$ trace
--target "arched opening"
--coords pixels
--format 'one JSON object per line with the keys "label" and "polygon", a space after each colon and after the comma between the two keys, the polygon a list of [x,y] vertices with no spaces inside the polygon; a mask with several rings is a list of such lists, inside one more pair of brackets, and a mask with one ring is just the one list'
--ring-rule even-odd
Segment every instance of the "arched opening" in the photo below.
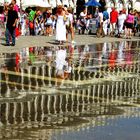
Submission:
{"label": "arched opening", "polygon": [[133,8],[133,1],[129,0],[128,0],[126,4],[126,7],[129,13],[129,10]]}
{"label": "arched opening", "polygon": [[123,0],[118,0],[117,8],[119,11],[123,9],[124,8],[124,4]]}
{"label": "arched opening", "polygon": [[107,7],[111,7],[110,8],[115,6],[115,1],[113,0],[111,0],[107,2]]}
{"label": "arched opening", "polygon": [[83,11],[85,7],[84,4],[85,4],[85,0],[77,0],[76,5],[76,13],[78,18],[79,16],[81,11]]}

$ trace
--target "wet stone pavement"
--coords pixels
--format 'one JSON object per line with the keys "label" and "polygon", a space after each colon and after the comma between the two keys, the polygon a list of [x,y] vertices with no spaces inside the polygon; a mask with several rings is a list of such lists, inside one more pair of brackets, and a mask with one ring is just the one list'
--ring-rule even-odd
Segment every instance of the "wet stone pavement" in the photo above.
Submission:
{"label": "wet stone pavement", "polygon": [[5,140],[11,139],[16,140],[22,139],[25,140],[31,139],[36,140],[82,140],[130,140],[139,140],[140,122],[140,45],[140,41],[118,41],[120,42],[100,43],[89,45],[75,45],[48,47],[31,47],[23,48],[16,52],[12,53],[1,53],[0,82],[1,85],[0,90],[0,139]]}

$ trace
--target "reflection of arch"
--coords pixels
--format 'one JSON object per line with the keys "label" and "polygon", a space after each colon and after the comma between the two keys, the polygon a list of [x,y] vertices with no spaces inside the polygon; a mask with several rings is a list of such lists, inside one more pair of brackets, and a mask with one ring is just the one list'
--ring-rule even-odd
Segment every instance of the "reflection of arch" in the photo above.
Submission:
{"label": "reflection of arch", "polygon": [[106,5],[107,3],[108,7],[114,7],[115,5],[115,1],[113,0],[106,0]]}
{"label": "reflection of arch", "polygon": [[120,10],[122,10],[125,4],[123,0],[118,0],[117,8]]}
{"label": "reflection of arch", "polygon": [[133,6],[133,0],[128,0],[128,8],[132,8]]}
{"label": "reflection of arch", "polygon": [[77,17],[79,17],[80,13],[81,12],[82,12],[85,7],[84,4],[85,4],[85,0],[77,0],[76,5],[76,9]]}

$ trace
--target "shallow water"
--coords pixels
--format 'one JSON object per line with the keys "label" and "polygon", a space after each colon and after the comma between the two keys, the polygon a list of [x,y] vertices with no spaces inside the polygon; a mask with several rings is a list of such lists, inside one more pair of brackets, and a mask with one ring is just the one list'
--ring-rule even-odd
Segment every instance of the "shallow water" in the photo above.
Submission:
{"label": "shallow water", "polygon": [[[1,81],[0,104],[0,139],[26,139],[75,140],[113,140],[127,140],[138,139],[140,135],[138,132],[140,131],[139,123],[140,91],[140,53],[139,42],[128,42],[120,42],[99,44],[80,46],[74,46],[70,45],[66,47],[37,47],[25,48],[16,53],[7,53],[1,54],[1,66],[0,77]],[[57,64],[61,64],[66,62],[61,58],[65,58],[65,54],[67,58],[66,60],[70,67],[70,71],[66,70],[66,64],[63,68],[63,71],[58,73],[62,75],[57,75],[58,69]]]}

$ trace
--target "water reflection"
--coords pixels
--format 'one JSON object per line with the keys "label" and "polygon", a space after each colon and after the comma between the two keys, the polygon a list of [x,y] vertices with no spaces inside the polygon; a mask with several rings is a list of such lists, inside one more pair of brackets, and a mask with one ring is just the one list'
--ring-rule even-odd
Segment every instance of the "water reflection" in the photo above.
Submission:
{"label": "water reflection", "polygon": [[94,45],[59,47],[35,47],[25,48],[16,53],[7,53],[3,54],[4,65],[1,66],[1,81],[0,106],[0,132],[0,138],[13,138],[20,139],[18,138],[26,139],[30,138],[39,139],[51,139],[52,135],[52,130],[59,129],[63,132],[65,129],[69,131],[77,131],[81,129],[86,129],[90,127],[104,126],[113,124],[107,124],[107,118],[113,119],[120,118],[132,117],[132,115],[139,118],[139,112],[137,107],[139,107],[139,75],[140,71],[139,42],[118,42],[116,43],[107,43]]}

